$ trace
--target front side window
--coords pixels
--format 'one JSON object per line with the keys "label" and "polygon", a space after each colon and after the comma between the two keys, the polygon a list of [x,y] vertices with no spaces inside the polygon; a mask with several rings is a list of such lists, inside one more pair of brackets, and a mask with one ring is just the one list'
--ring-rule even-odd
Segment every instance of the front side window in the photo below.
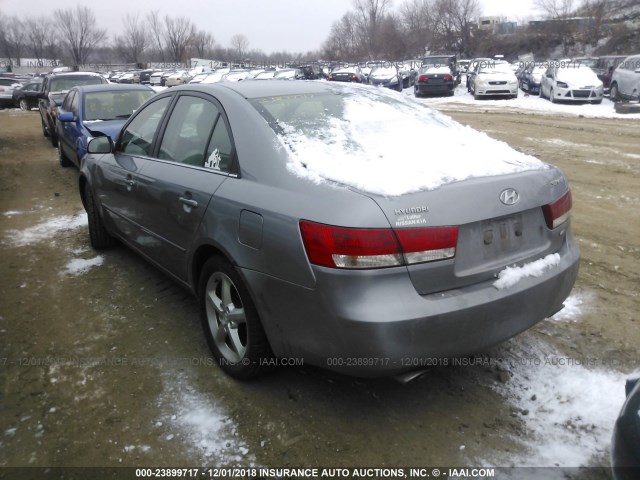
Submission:
{"label": "front side window", "polygon": [[171,97],[164,97],[146,106],[131,122],[123,132],[118,151],[132,155],[150,156],[152,151],[152,144],[155,133],[166,109],[170,102]]}

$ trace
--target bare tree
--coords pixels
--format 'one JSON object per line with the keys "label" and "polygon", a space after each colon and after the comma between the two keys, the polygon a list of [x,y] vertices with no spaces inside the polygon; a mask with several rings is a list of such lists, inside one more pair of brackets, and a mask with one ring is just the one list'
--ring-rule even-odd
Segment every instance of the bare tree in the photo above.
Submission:
{"label": "bare tree", "polygon": [[148,35],[144,25],[137,15],[132,15],[127,13],[123,19],[124,30],[122,35],[114,38],[116,48],[124,60],[131,63],[140,63],[143,54],[149,44]]}
{"label": "bare tree", "polygon": [[164,32],[165,30],[158,11],[150,11],[147,16],[147,20],[149,32],[149,36],[151,47],[154,51],[153,53],[164,63],[166,59],[163,40],[165,36]]}
{"label": "bare tree", "polygon": [[175,62],[186,63],[187,59],[187,53],[188,49],[191,44],[196,32],[195,26],[190,19],[184,17],[172,18],[167,15],[165,18],[165,44],[170,56],[171,60]]}
{"label": "bare tree", "polygon": [[328,38],[323,45],[324,56],[330,60],[361,60],[364,54],[363,39],[359,31],[358,20],[357,15],[353,12],[346,12],[341,19],[332,25]]}
{"label": "bare tree", "polygon": [[215,40],[211,34],[201,30],[194,35],[193,42],[193,46],[199,58],[205,58],[213,49],[215,45]]}
{"label": "bare tree", "polygon": [[365,41],[370,59],[376,58],[380,53],[380,42],[378,33],[383,20],[388,10],[391,6],[392,0],[352,0],[362,33],[364,33]]}
{"label": "bare tree", "polygon": [[573,0],[534,0],[534,5],[543,11],[546,16],[551,19],[560,19],[569,17],[573,10]]}
{"label": "bare tree", "polygon": [[56,30],[51,28],[51,22],[49,18],[45,16],[39,16],[25,19],[25,27],[26,33],[30,46],[32,54],[41,65],[45,59],[55,60],[57,55],[57,39]]}
{"label": "bare tree", "polygon": [[415,55],[420,55],[424,54],[426,48],[433,43],[434,27],[435,20],[433,16],[433,0],[408,0],[400,6],[400,17],[407,45],[408,53]]}
{"label": "bare tree", "polygon": [[18,17],[5,17],[3,20],[3,24],[0,24],[0,29],[2,33],[0,33],[0,41],[2,44],[2,49],[11,62],[15,60],[17,66],[20,66],[21,59],[23,55],[27,39],[24,24]]}
{"label": "bare tree", "polygon": [[89,56],[96,46],[100,44],[106,36],[106,30],[97,27],[94,13],[86,6],[77,5],[75,9],[69,9],[65,10],[59,9],[54,11],[54,16],[57,26],[60,30],[62,39],[69,51],[74,65],[83,65],[88,63]]}
{"label": "bare tree", "polygon": [[238,60],[242,60],[247,49],[249,44],[248,38],[243,34],[236,34],[231,37],[230,42],[232,47],[235,51],[237,61]]}

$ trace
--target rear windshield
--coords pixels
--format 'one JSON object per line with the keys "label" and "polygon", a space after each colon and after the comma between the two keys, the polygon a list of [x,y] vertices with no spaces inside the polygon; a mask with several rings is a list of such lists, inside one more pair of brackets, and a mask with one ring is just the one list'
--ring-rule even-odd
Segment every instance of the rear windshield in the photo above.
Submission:
{"label": "rear windshield", "polygon": [[144,90],[120,90],[118,91],[92,92],[87,93],[85,97],[84,110],[84,121],[122,119],[126,119],[133,113],[149,98],[156,92]]}
{"label": "rear windshield", "polygon": [[60,92],[69,90],[75,86],[92,85],[106,83],[102,77],[98,76],[75,76],[61,77],[55,77],[50,80],[50,92]]}

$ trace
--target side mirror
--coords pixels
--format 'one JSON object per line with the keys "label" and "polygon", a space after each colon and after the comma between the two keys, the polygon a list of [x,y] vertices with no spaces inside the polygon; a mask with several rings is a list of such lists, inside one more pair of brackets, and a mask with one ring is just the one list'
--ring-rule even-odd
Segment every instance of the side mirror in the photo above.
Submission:
{"label": "side mirror", "polygon": [[87,152],[89,153],[102,154],[113,153],[114,149],[114,145],[112,139],[108,136],[102,136],[98,137],[95,137],[90,140],[87,147]]}
{"label": "side mirror", "polygon": [[59,113],[57,117],[58,121],[65,122],[77,122],[77,117],[71,112],[61,112],[63,113]]}

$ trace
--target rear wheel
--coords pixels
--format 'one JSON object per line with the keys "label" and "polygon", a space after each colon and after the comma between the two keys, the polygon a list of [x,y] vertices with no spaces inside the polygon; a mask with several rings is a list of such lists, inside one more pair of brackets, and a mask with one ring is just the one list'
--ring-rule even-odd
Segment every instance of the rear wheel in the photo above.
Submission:
{"label": "rear wheel", "polygon": [[50,133],[48,131],[43,119],[41,117],[41,125],[44,137],[49,137],[50,135]]}
{"label": "rear wheel", "polygon": [[28,102],[27,102],[25,98],[23,98],[19,100],[19,106],[21,110],[25,111],[29,110]]}
{"label": "rear wheel", "polygon": [[54,148],[58,146],[58,137],[55,131],[55,127],[51,127],[49,128],[50,134],[50,139],[51,143]]}
{"label": "rear wheel", "polygon": [[554,94],[553,88],[551,88],[549,94],[549,98],[552,103],[556,103],[556,100]]}
{"label": "rear wheel", "polygon": [[240,276],[227,260],[219,256],[214,256],[204,264],[199,283],[199,295],[202,325],[207,342],[220,367],[230,376],[240,379],[247,379],[257,376],[269,368],[265,365],[272,356],[268,342],[255,307],[247,289]]}
{"label": "rear wheel", "polygon": [[610,85],[610,100],[616,102],[620,100],[619,95],[619,90],[616,82]]}
{"label": "rear wheel", "polygon": [[106,229],[98,208],[95,202],[92,191],[87,182],[85,186],[85,209],[87,213],[89,233],[91,243],[94,249],[102,249],[110,247],[115,244],[115,239],[108,233]]}

